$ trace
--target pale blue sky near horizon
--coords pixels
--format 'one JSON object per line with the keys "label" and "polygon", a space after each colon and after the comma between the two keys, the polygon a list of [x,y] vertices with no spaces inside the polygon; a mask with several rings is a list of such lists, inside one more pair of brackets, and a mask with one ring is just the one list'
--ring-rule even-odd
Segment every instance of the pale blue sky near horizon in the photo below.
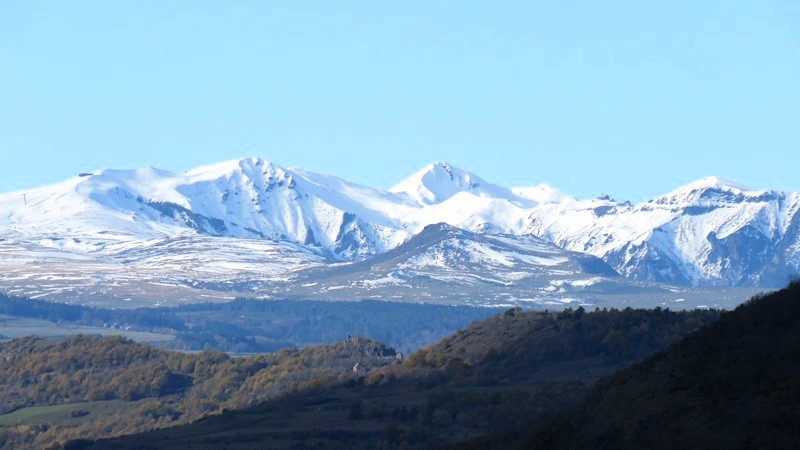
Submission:
{"label": "pale blue sky near horizon", "polygon": [[55,183],[85,171],[151,165],[176,172],[237,157],[260,156],[279,165],[329,174],[372,187],[388,188],[431,162],[443,160],[507,187],[546,183],[584,199],[607,193],[620,200],[645,201],[703,176],[715,175],[755,187],[800,191],[800,1],[739,1],[607,2],[585,1],[434,2],[278,1],[130,1],[36,2],[0,1],[0,193]]}

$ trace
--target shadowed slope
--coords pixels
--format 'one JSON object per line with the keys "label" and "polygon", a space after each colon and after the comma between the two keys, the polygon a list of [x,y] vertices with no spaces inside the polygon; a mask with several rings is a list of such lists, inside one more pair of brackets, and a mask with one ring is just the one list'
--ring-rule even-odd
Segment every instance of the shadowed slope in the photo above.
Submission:
{"label": "shadowed slope", "polygon": [[753,299],[722,318],[645,361],[599,382],[580,411],[554,437],[547,447],[566,448],[800,448],[800,308],[800,283],[795,282],[786,289]]}

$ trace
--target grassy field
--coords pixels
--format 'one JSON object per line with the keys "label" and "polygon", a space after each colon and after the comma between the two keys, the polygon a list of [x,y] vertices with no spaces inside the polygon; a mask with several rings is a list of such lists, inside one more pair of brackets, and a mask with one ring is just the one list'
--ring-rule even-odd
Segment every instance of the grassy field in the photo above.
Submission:
{"label": "grassy field", "polygon": [[61,323],[45,320],[4,315],[0,314],[0,340],[7,340],[29,336],[52,337],[61,337],[80,334],[91,335],[119,335],[140,342],[147,343],[167,341],[173,339],[173,335],[146,332],[130,331]]}
{"label": "grassy field", "polygon": [[27,424],[31,425],[42,424],[58,424],[67,426],[90,420],[99,415],[116,412],[121,409],[134,407],[142,402],[126,402],[119,400],[110,400],[108,401],[101,401],[23,408],[0,416],[0,426],[6,426],[18,424]]}

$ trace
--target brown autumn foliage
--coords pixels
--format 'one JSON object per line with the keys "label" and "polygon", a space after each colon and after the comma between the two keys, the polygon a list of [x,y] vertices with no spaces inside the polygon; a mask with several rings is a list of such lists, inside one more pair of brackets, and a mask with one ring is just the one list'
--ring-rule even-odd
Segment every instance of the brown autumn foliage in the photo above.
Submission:
{"label": "brown autumn foliage", "polygon": [[[257,448],[270,445],[277,436],[289,446],[322,441],[351,448],[362,448],[433,445],[462,437],[485,434],[494,429],[512,426],[530,418],[543,418],[576,405],[583,397],[594,380],[672,343],[684,334],[713,321],[719,314],[713,311],[678,312],[628,309],[620,311],[541,313],[513,310],[471,326],[439,343],[411,355],[401,364],[392,364],[364,373],[337,377],[321,376],[286,396],[243,410],[235,410],[180,428],[94,444],[88,448],[132,448],[151,445],[155,448],[184,448],[188,445],[209,447],[216,440],[229,448]],[[276,375],[266,369],[249,378],[237,394],[245,396],[272,383]],[[330,364],[330,353],[307,356],[324,359],[315,364]],[[308,429],[307,423],[320,424],[323,416],[327,428]],[[253,422],[254,417],[265,417],[264,422]],[[246,441],[238,442],[236,436],[247,436]],[[211,435],[223,429],[225,436]]]}
{"label": "brown autumn foliage", "polygon": [[89,417],[77,426],[45,425],[0,427],[0,448],[15,448],[21,446],[45,447],[78,438],[120,435],[191,422],[207,415],[255,404],[288,392],[314,386],[327,380],[350,376],[355,362],[367,368],[396,363],[394,350],[367,339],[356,338],[326,346],[317,346],[247,357],[231,357],[222,352],[208,351],[192,354],[160,350],[118,337],[99,338],[79,336],[57,340],[26,338],[0,344],[0,413],[8,413],[18,408],[123,399],[128,407],[96,417]]}

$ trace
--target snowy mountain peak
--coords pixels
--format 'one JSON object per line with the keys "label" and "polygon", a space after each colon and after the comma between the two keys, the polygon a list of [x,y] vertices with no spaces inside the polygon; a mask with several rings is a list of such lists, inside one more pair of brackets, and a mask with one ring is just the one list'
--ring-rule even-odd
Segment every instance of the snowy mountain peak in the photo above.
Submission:
{"label": "snowy mountain peak", "polygon": [[0,257],[3,244],[44,246],[96,255],[124,247],[148,247],[163,240],[215,238],[281,242],[322,258],[357,261],[395,249],[416,235],[461,239],[461,230],[486,237],[494,235],[535,236],[570,251],[586,253],[601,258],[626,277],[683,284],[755,285],[776,286],[797,273],[800,267],[800,193],[752,190],[714,176],[698,180],[653,201],[639,205],[621,204],[609,198],[578,200],[546,184],[510,189],[491,184],[475,175],[443,162],[431,164],[388,192],[361,186],[335,177],[281,167],[261,158],[246,158],[205,166],[179,174],[148,167],[131,170],[108,170],[82,174],[52,186],[0,195]]}
{"label": "snowy mountain peak", "polygon": [[693,204],[698,202],[717,201],[721,200],[725,201],[729,201],[738,196],[746,195],[759,195],[761,191],[756,191],[749,187],[727,180],[714,176],[709,176],[688,184],[673,191],[655,200],[659,204],[669,204],[673,205],[684,204]]}
{"label": "snowy mountain peak", "polygon": [[456,227],[451,225],[444,222],[440,222],[426,225],[423,229],[418,235],[424,235],[432,233],[443,233],[454,234],[465,233],[465,230]]}
{"label": "snowy mountain peak", "polygon": [[709,176],[689,184],[685,188],[702,189],[707,189],[711,188],[716,189],[737,190],[742,191],[752,191],[753,189],[735,182],[714,176]]}
{"label": "snowy mountain peak", "polygon": [[82,182],[96,182],[102,180],[110,181],[129,180],[138,179],[136,180],[148,182],[155,178],[170,177],[175,175],[170,172],[150,166],[143,166],[138,168],[130,170],[111,169],[107,169],[90,173],[84,173],[79,175],[78,179]]}
{"label": "snowy mountain peak", "polygon": [[476,175],[465,171],[444,162],[436,162],[426,167],[392,188],[390,192],[407,196],[418,203],[424,205],[430,205],[440,203],[452,197],[460,192],[469,192],[477,196],[487,197],[508,198],[513,197],[512,193],[507,189],[488,183]]}
{"label": "snowy mountain peak", "polygon": [[287,178],[288,174],[287,170],[268,161],[259,157],[251,157],[247,158],[227,161],[197,168],[186,172],[186,176],[193,182],[208,181],[224,178],[229,179],[236,177],[241,177],[252,179]]}

